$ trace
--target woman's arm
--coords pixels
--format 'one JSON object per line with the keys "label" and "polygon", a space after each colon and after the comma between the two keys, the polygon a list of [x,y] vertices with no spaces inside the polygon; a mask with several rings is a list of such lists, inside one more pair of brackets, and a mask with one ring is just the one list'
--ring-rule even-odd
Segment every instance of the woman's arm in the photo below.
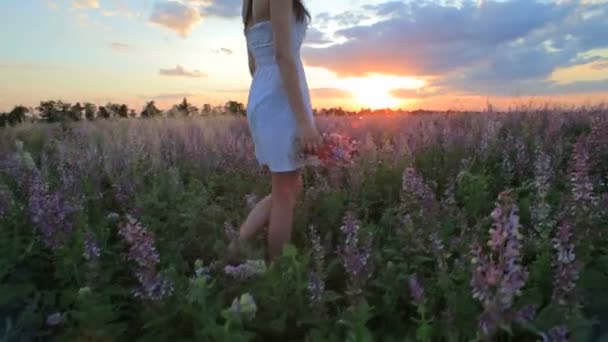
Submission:
{"label": "woman's arm", "polygon": [[249,70],[252,77],[255,73],[256,69],[256,65],[255,58],[253,54],[249,48],[248,49],[248,58]]}
{"label": "woman's arm", "polygon": [[292,52],[291,29],[291,22],[293,14],[293,2],[282,0],[270,0],[270,14],[275,46],[275,60],[278,65],[283,83],[285,89],[292,109],[296,116],[296,120],[299,126],[310,125],[307,109],[302,95],[298,70],[295,57]]}

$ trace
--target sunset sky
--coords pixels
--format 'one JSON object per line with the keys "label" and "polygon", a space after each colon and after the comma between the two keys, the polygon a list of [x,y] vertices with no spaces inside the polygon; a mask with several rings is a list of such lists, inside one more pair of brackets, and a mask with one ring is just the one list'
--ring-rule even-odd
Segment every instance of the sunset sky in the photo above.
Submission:
{"label": "sunset sky", "polygon": [[[558,103],[595,103],[608,98],[608,0],[521,0],[499,1],[418,0],[414,1],[360,0],[307,0],[307,5],[313,17],[306,44],[302,51],[315,106],[372,107],[389,107],[441,109],[467,109],[484,107],[487,101],[502,106],[549,100]],[[185,97],[200,107],[203,103],[218,104],[230,99],[246,102],[250,80],[240,14],[241,0],[3,0],[0,13],[0,110],[8,110],[18,103],[34,107],[40,100],[61,99],[69,102],[126,103],[138,109],[151,99],[165,109]]]}

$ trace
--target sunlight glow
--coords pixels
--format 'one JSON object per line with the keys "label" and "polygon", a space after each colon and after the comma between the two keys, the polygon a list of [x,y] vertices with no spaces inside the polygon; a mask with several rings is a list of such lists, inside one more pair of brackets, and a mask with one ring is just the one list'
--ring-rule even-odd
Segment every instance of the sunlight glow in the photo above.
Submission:
{"label": "sunlight glow", "polygon": [[353,95],[353,100],[360,106],[373,109],[388,108],[395,108],[404,104],[408,99],[401,99],[391,96],[391,91],[399,89],[414,90],[422,88],[427,83],[423,80],[412,77],[401,77],[372,74],[366,77],[355,77],[339,79],[335,87],[351,92]]}

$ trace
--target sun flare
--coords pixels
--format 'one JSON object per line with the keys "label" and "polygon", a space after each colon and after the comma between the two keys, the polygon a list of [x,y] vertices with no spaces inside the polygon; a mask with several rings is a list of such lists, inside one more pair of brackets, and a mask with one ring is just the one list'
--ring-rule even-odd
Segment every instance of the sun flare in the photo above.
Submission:
{"label": "sun flare", "polygon": [[351,93],[354,101],[359,106],[372,109],[391,108],[395,108],[403,105],[408,99],[397,98],[391,95],[392,90],[402,89],[415,90],[421,88],[425,85],[425,81],[411,77],[402,77],[378,75],[371,75],[366,77],[354,77],[341,79],[337,86]]}

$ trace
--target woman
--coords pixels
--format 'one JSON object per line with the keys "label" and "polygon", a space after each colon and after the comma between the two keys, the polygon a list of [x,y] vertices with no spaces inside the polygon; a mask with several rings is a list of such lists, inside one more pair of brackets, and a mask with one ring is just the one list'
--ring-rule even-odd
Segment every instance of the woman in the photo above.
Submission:
{"label": "woman", "polygon": [[258,162],[269,170],[272,176],[272,193],[263,198],[253,209],[240,228],[239,236],[230,245],[229,252],[233,258],[244,242],[248,241],[260,228],[269,223],[267,258],[272,261],[281,255],[283,247],[290,241],[294,209],[301,187],[300,171],[304,164],[301,154],[315,154],[321,146],[322,139],[315,125],[306,78],[300,55],[300,49],[304,39],[310,15],[300,0],[243,0],[243,19],[248,50],[250,72],[253,78],[249,94],[247,109],[248,123],[255,147],[255,152]]}

